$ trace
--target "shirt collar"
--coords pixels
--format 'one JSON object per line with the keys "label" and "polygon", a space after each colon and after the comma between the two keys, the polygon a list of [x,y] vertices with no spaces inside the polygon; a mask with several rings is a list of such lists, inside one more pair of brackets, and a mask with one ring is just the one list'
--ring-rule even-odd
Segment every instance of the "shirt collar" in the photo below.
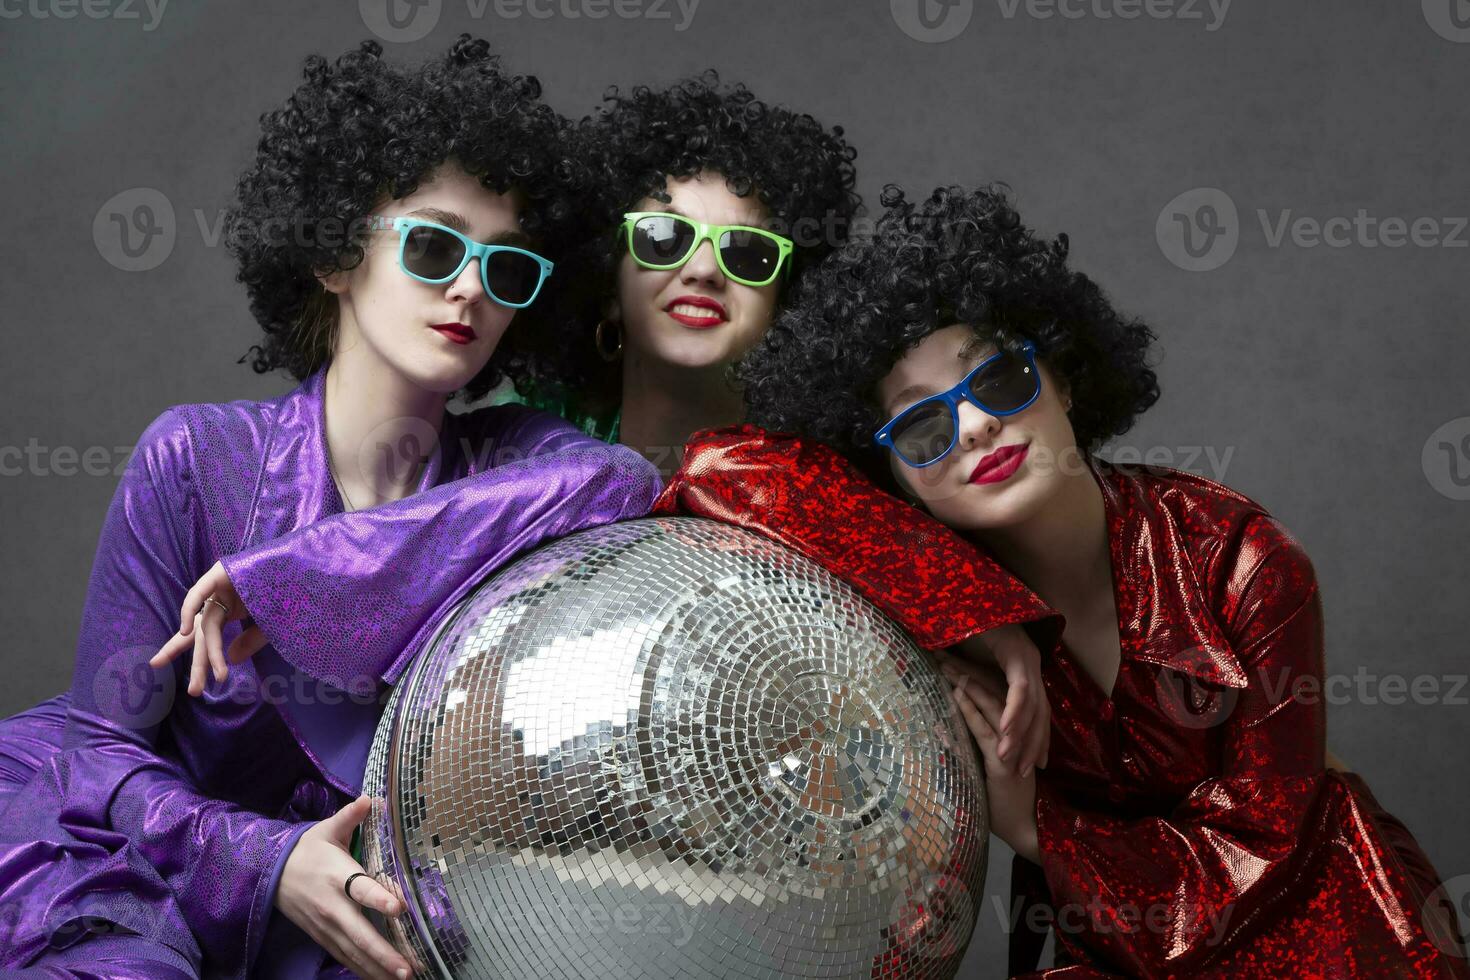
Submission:
{"label": "shirt collar", "polygon": [[[346,509],[329,469],[325,424],[325,376],[331,361],[327,360],[290,391],[275,399],[269,421],[253,513],[242,538],[241,547],[267,540]],[[446,410],[437,450],[433,452],[420,475],[417,488],[419,492],[437,485],[446,469],[446,452],[455,445],[459,430],[459,417]]]}
{"label": "shirt collar", "polygon": [[1177,516],[1160,498],[1158,477],[1087,456],[1088,467],[1101,488],[1106,515],[1123,656],[1151,662],[1216,686],[1243,688],[1248,686],[1247,675],[1208,605],[1208,589]]}

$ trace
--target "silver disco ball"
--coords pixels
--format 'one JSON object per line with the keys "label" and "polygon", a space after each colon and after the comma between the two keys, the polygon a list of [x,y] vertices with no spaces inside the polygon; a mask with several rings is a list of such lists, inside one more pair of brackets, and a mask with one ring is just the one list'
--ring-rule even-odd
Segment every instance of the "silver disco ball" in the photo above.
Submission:
{"label": "silver disco ball", "polygon": [[425,975],[462,978],[594,978],[953,977],[975,922],[989,841],[983,776],[970,738],[931,659],[888,618],[824,568],[790,550],[736,526],[683,517],[635,520],[576,533],[526,555],[482,584],[451,612],[396,689],[377,731],[364,788],[379,801],[364,832],[364,867],[404,898],[409,912],[380,926]]}

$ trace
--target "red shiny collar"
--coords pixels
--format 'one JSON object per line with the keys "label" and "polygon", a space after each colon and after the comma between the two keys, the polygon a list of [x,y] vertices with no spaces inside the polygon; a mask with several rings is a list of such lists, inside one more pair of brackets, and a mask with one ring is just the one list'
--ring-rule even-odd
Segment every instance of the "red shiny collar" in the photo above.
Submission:
{"label": "red shiny collar", "polygon": [[1211,587],[1206,550],[1216,554],[1224,548],[1203,549],[1190,539],[1209,534],[1211,524],[1237,526],[1245,511],[1260,510],[1253,502],[1225,486],[1187,472],[1168,468],[1120,466],[1092,456],[1086,460],[1102,491],[1107,522],[1123,656],[1151,662],[1218,686],[1245,688],[1248,684],[1246,673],[1208,604]]}

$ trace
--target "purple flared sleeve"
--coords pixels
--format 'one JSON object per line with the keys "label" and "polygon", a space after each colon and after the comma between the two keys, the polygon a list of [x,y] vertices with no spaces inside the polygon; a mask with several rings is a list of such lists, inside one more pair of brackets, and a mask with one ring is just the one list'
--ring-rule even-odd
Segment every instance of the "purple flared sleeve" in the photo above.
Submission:
{"label": "purple flared sleeve", "polygon": [[[48,903],[55,920],[19,937],[37,949],[7,951],[23,958],[44,950],[84,895],[88,913],[138,932],[142,941],[163,943],[192,961],[202,956],[212,975],[243,976],[258,951],[270,910],[269,884],[278,859],[298,826],[201,793],[169,747],[188,737],[209,745],[227,737],[203,704],[179,695],[188,658],[154,671],[146,661],[174,634],[184,593],[214,558],[193,518],[198,504],[189,481],[194,468],[188,428],[170,408],[145,429],[107,511],[87,590],[63,746],[41,786],[7,809],[7,835],[32,839],[31,850],[0,848],[0,887],[20,884],[8,874],[25,872],[28,901]],[[55,844],[43,868],[25,864],[41,841]]]}
{"label": "purple flared sleeve", "polygon": [[662,485],[657,470],[633,449],[592,439],[559,418],[518,405],[484,408],[464,422],[477,455],[493,459],[489,468],[385,505],[333,515],[220,560],[251,617],[283,660],[302,672],[348,691],[381,681],[393,684],[446,610],[512,557],[541,543],[575,531],[647,514]]}

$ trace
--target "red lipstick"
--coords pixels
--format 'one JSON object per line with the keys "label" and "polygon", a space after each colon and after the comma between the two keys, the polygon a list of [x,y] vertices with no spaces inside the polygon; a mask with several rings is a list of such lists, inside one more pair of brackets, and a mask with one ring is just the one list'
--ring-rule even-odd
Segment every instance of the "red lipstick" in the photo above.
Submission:
{"label": "red lipstick", "polygon": [[1029,443],[1022,443],[1002,447],[982,458],[970,475],[968,482],[976,484],[987,484],[1003,481],[1015,473],[1027,455]]}
{"label": "red lipstick", "polygon": [[430,325],[433,329],[457,344],[466,345],[472,342],[476,337],[475,331],[468,325],[455,322]]}
{"label": "red lipstick", "polygon": [[[717,326],[728,319],[725,309],[718,301],[708,297],[692,295],[685,295],[675,299],[665,307],[665,311],[673,319],[688,327],[696,329],[705,329]],[[696,310],[709,310],[707,314],[700,314]]]}

